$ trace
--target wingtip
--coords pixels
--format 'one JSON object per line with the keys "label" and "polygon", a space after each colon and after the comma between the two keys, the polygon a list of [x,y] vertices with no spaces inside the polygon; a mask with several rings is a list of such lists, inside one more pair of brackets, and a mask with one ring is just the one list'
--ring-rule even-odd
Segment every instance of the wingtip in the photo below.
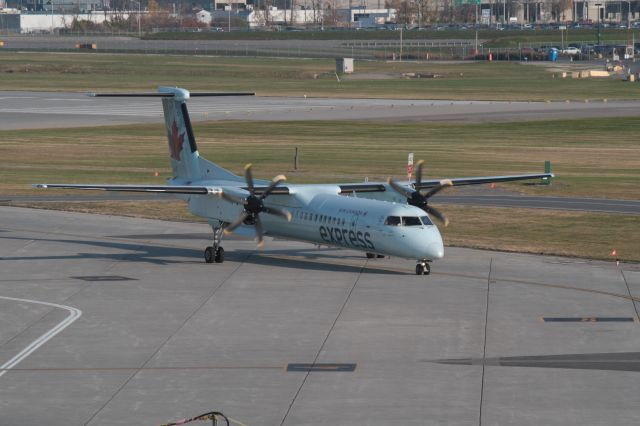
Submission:
{"label": "wingtip", "polygon": [[418,160],[416,163],[416,166],[422,166],[424,164],[424,160],[420,159],[422,160]]}
{"label": "wingtip", "polygon": [[444,186],[452,186],[454,185],[452,181],[453,180],[448,179],[444,179],[440,181],[440,184]]}
{"label": "wingtip", "polygon": [[244,169],[247,170],[252,168],[252,163],[249,163],[245,165]]}
{"label": "wingtip", "polygon": [[286,176],[281,174],[281,175],[276,176],[274,179],[274,181],[285,181],[287,180]]}
{"label": "wingtip", "polygon": [[32,184],[33,189],[34,188],[45,189],[47,188],[47,185],[45,184]]}

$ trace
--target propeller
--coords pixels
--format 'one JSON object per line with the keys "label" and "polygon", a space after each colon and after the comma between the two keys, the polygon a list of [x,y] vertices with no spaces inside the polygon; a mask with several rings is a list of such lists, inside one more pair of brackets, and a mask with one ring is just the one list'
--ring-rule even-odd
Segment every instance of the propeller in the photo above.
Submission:
{"label": "propeller", "polygon": [[243,198],[222,191],[217,194],[227,201],[244,205],[244,209],[238,218],[227,226],[224,230],[225,235],[232,233],[237,227],[243,224],[255,226],[259,247],[263,246],[264,229],[259,214],[263,212],[286,219],[287,221],[291,221],[291,215],[288,211],[281,209],[264,205],[265,198],[271,194],[278,184],[286,180],[285,175],[279,175],[274,178],[266,189],[259,195],[256,194],[251,169],[252,165],[248,163],[245,167],[245,178],[250,196]]}
{"label": "propeller", "polygon": [[[449,222],[444,214],[434,207],[428,205],[428,199],[444,189],[453,185],[452,181],[448,179],[443,180],[437,185],[429,189],[418,189],[413,191],[397,183],[391,176],[388,180],[388,184],[397,192],[407,198],[408,204],[421,208],[426,212],[431,215],[444,224],[445,228]],[[422,181],[422,166],[425,161],[421,160],[416,163],[416,179],[413,187],[420,188]]]}

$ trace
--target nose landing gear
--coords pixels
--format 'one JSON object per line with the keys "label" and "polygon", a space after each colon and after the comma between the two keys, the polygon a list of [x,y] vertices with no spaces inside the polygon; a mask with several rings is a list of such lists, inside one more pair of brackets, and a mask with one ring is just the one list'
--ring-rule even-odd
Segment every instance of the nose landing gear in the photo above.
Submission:
{"label": "nose landing gear", "polygon": [[416,266],[415,272],[416,270],[416,275],[429,275],[430,273],[430,266],[425,259],[421,261],[420,260]]}

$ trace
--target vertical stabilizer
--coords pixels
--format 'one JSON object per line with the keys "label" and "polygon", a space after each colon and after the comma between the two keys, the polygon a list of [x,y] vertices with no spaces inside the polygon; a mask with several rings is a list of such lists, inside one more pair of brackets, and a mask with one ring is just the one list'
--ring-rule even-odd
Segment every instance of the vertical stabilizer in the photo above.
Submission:
{"label": "vertical stabilizer", "polygon": [[187,180],[198,179],[202,176],[200,170],[199,155],[188,112],[186,102],[189,98],[189,92],[183,89],[160,87],[159,93],[173,93],[173,97],[163,97],[162,99],[171,165],[174,177],[178,179],[183,179]]}

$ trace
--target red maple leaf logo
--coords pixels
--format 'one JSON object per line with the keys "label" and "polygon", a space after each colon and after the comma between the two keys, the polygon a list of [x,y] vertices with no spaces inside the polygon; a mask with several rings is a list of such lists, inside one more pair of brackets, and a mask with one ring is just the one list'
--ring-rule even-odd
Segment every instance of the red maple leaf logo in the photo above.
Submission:
{"label": "red maple leaf logo", "polygon": [[182,148],[184,141],[184,135],[180,134],[177,126],[175,121],[174,121],[171,129],[171,133],[169,135],[169,143],[170,153],[171,157],[179,161],[182,159],[180,157]]}

